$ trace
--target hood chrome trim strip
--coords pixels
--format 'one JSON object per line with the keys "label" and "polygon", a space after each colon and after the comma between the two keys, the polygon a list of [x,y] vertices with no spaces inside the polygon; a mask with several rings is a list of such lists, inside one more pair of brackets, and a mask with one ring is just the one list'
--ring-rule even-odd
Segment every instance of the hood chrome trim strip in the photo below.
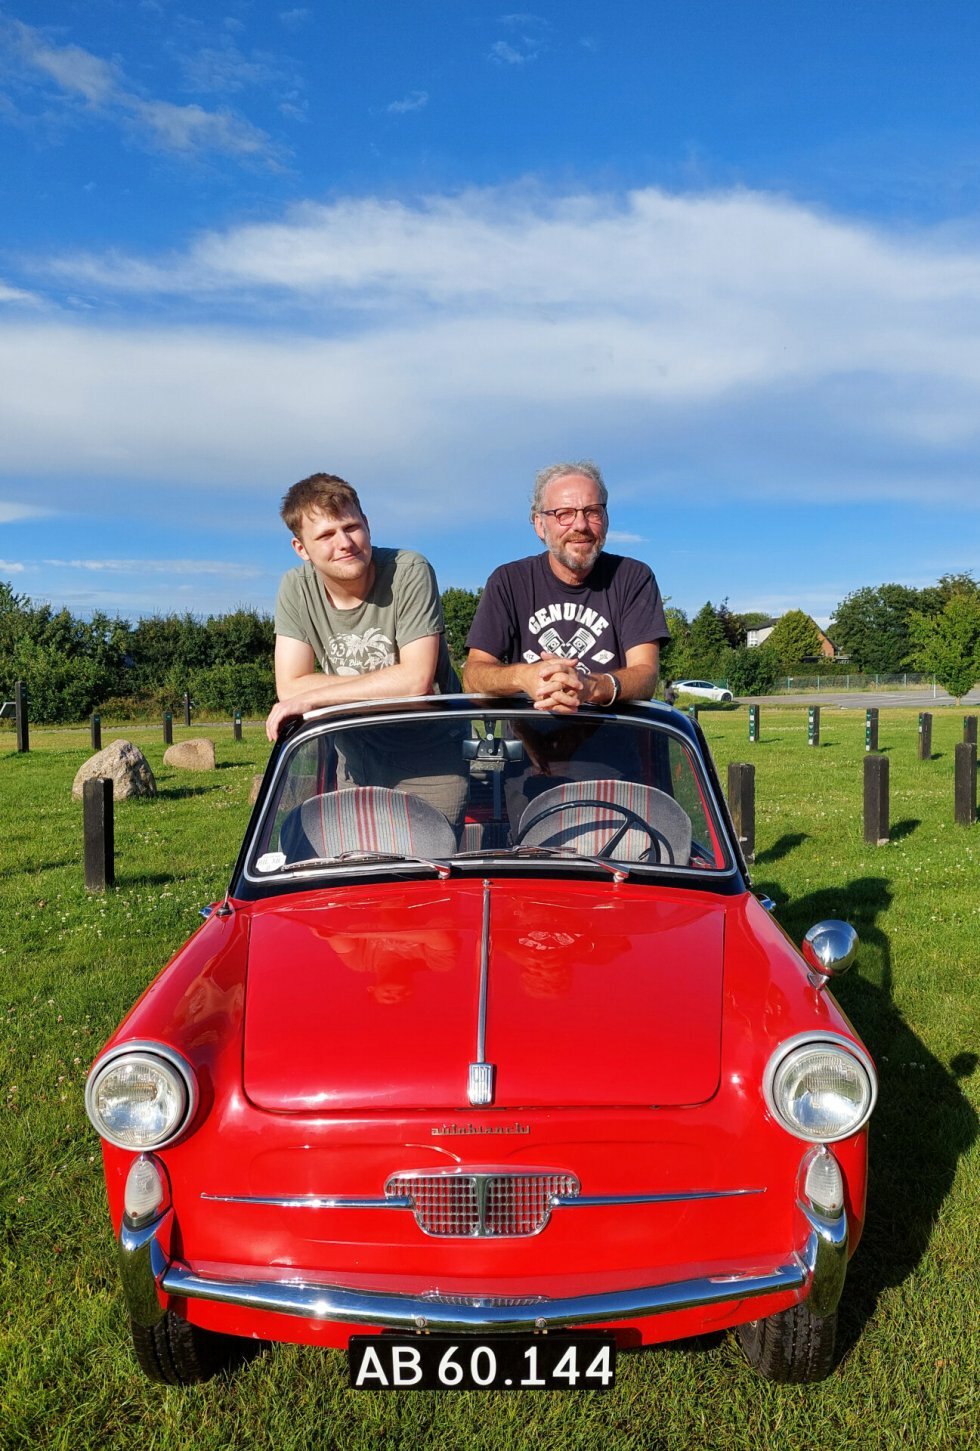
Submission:
{"label": "hood chrome trim strip", "polygon": [[469,1065],[467,1091],[468,1102],[473,1106],[487,1106],[493,1103],[495,1084],[495,1065],[486,1061],[486,1038],[490,943],[491,883],[486,877],[483,881],[483,916],[481,937],[477,1026],[476,1060]]}

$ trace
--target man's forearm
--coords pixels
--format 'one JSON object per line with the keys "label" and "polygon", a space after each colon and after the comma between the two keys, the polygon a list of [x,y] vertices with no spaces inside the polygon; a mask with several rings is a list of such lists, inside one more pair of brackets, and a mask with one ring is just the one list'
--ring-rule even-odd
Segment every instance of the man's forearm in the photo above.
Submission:
{"label": "man's forearm", "polygon": [[527,672],[522,664],[504,664],[481,661],[467,661],[463,671],[463,688],[468,693],[492,696],[507,696],[527,693]]}
{"label": "man's forearm", "polygon": [[432,686],[432,674],[402,662],[357,675],[333,675],[316,672],[291,679],[279,693],[281,703],[299,697],[315,700],[315,704],[306,707],[312,709],[319,705],[343,704],[361,700],[430,693]]}

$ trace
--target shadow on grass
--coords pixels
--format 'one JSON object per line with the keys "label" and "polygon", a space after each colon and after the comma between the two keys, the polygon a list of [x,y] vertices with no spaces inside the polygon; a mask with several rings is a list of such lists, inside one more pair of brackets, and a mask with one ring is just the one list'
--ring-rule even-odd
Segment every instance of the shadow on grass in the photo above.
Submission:
{"label": "shadow on grass", "polygon": [[174,800],[207,794],[224,788],[217,785],[209,786],[191,786],[159,788],[156,794],[157,798]]}
{"label": "shadow on grass", "polygon": [[910,818],[902,821],[891,824],[889,828],[889,839],[892,841],[898,841],[910,835],[922,824],[921,819]]}
{"label": "shadow on grass", "polygon": [[774,863],[786,856],[809,839],[808,833],[802,832],[785,833],[776,840],[771,847],[757,854],[755,861],[756,866]]}
{"label": "shadow on grass", "polygon": [[118,889],[132,889],[144,887],[162,886],[166,887],[177,883],[189,881],[195,873],[191,871],[183,871],[174,870],[166,872],[121,874],[117,872],[114,885]]}
{"label": "shadow on grass", "polygon": [[815,892],[779,906],[778,919],[797,943],[813,923],[828,917],[846,917],[860,933],[861,943],[855,968],[832,989],[876,1060],[879,1074],[879,1099],[871,1122],[868,1214],[861,1246],[850,1267],[840,1312],[839,1353],[844,1354],[856,1343],[885,1289],[903,1283],[924,1256],[942,1206],[952,1187],[959,1159],[978,1138],[978,1116],[959,1085],[976,1070],[978,1059],[972,1048],[972,1026],[963,1025],[964,1048],[946,1065],[935,1057],[911,1029],[894,1003],[890,941],[876,921],[892,900],[889,880],[866,876],[840,889]]}
{"label": "shadow on grass", "polygon": [[0,869],[0,880],[9,880],[23,876],[28,877],[52,870],[63,869],[79,865],[79,858],[75,856],[64,859],[40,862],[30,861],[15,863],[7,867]]}

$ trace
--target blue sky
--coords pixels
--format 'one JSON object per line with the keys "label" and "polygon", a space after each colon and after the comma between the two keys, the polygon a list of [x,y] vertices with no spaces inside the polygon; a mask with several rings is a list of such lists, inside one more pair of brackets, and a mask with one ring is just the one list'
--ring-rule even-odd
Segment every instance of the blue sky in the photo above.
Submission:
{"label": "blue sky", "polygon": [[824,623],[849,590],[892,580],[918,586],[980,564],[980,12],[975,0],[558,0],[521,13],[479,0],[314,0],[306,5],[204,0],[0,0],[0,575],[19,592],[83,614],[272,609],[279,574],[294,562],[277,510],[284,488],[316,469],[340,473],[358,486],[378,542],[422,549],[445,586],[478,587],[496,564],[535,548],[525,508],[535,470],[559,458],[595,457],[611,487],[611,547],[650,561],[670,602],[694,614],[705,600],[774,613],[800,606]]}

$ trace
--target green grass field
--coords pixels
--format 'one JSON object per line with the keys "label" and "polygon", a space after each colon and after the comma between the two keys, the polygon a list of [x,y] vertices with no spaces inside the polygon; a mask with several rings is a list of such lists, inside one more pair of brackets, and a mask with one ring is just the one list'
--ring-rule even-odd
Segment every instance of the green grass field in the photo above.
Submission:
{"label": "green grass field", "polygon": [[977,1148],[980,1015],[980,828],[953,825],[953,747],[961,737],[962,711],[935,712],[932,761],[917,761],[915,712],[882,710],[879,743],[890,759],[892,840],[884,847],[864,846],[862,826],[863,715],[824,708],[819,748],[806,746],[806,709],[763,708],[761,742],[748,743],[746,710],[701,715],[723,781],[730,759],[756,763],[758,840],[753,886],[777,900],[777,915],[796,940],[821,916],[846,916],[862,934],[858,964],[837,994],[879,1063],[882,1095],[873,1121],[870,1220],[841,1305],[841,1363],[830,1380],[816,1387],[774,1388],[752,1375],[731,1336],[620,1358],[617,1389],[607,1394],[349,1392],[343,1355],[282,1346],[234,1376],[188,1391],[164,1390],[144,1381],[133,1360],[104,1201],[97,1141],[83,1113],[83,1084],[91,1059],[129,1005],[198,922],[197,909],[223,892],[246,820],[251,779],[268,757],[258,725],[237,745],[228,726],[213,730],[220,769],[201,776],[164,769],[160,729],[103,727],[104,742],[124,734],[142,746],[158,778],[159,797],[116,805],[116,889],[89,897],[81,884],[81,805],[70,800],[71,777],[89,752],[87,731],[34,730],[30,755],[16,755],[12,732],[0,733],[0,1016],[0,1098],[6,1111],[0,1145],[0,1447],[278,1448],[513,1447],[581,1448],[768,1447],[966,1447],[975,1443],[980,1414],[980,1153]]}

